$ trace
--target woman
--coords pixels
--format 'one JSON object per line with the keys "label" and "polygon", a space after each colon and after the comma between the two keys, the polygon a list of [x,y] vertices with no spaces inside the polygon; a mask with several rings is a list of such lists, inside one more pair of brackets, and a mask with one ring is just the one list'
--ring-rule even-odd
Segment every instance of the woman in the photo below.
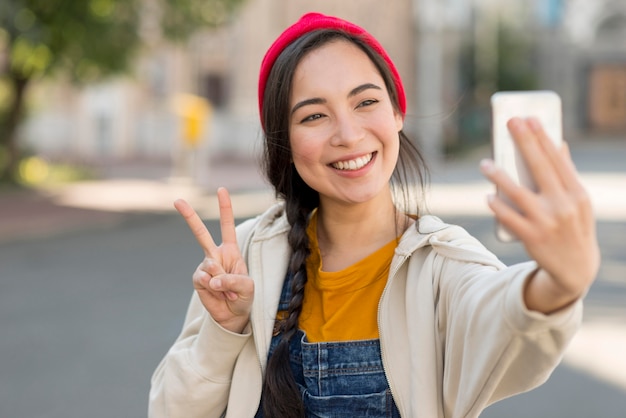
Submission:
{"label": "woman", "polygon": [[407,102],[400,77],[387,53],[366,30],[338,18],[311,13],[306,15],[280,35],[265,55],[259,80],[259,105],[265,138],[265,172],[282,202],[236,228],[227,190],[218,190],[223,244],[217,246],[195,211],[183,200],[174,203],[207,255],[193,274],[194,293],[181,334],[155,371],[150,396],[151,417],[299,417],[303,416],[416,417],[476,417],[490,403],[541,384],[556,366],[581,320],[581,299],[597,274],[599,254],[589,200],[577,177],[566,147],[556,150],[536,121],[513,119],[508,125],[524,156],[534,156],[528,163],[541,190],[536,193],[516,186],[488,160],[480,164],[485,175],[522,209],[521,215],[495,196],[488,201],[497,219],[521,239],[533,261],[507,267],[461,228],[445,224],[433,216],[407,215],[407,199],[397,202],[394,196],[408,196],[415,181],[421,182],[424,164],[402,131]]}

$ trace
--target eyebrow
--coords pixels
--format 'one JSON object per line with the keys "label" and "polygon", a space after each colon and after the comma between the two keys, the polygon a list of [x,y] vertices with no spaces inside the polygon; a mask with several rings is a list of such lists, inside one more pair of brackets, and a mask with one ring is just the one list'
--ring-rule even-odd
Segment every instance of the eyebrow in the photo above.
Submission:
{"label": "eyebrow", "polygon": [[[291,116],[299,109],[307,105],[322,104],[327,103],[326,99],[320,98],[310,98],[299,102],[293,107],[291,111]],[[382,88],[372,83],[366,83],[356,87],[349,92],[347,98],[353,97],[366,90],[371,89],[382,90]]]}

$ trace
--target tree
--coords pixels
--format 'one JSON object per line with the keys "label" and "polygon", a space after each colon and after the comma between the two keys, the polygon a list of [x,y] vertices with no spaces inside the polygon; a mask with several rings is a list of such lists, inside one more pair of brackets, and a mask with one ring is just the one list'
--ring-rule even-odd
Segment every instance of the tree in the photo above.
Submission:
{"label": "tree", "polygon": [[195,31],[203,27],[214,27],[227,22],[243,0],[2,0],[0,4],[0,182],[15,183],[20,154],[16,136],[17,129],[23,118],[28,86],[35,80],[61,73],[69,75],[72,80],[79,83],[90,82],[112,74],[121,73],[129,69],[133,58],[140,49],[142,41],[139,29],[148,9],[155,10],[161,32],[166,38],[179,41],[185,40]]}
{"label": "tree", "polygon": [[[471,37],[463,44],[459,59],[459,83],[465,94],[459,102],[458,122],[462,137],[457,143],[448,144],[449,151],[456,151],[482,144],[489,139],[490,121],[490,96],[497,91],[506,90],[533,90],[537,88],[538,84],[535,65],[536,41],[533,34],[528,32],[524,27],[517,27],[507,22],[496,21],[491,23],[493,28],[489,39],[481,39],[486,45],[479,45],[480,40]],[[477,49],[487,47],[493,48],[489,52],[488,63],[482,62],[485,58],[484,50],[481,55]]]}

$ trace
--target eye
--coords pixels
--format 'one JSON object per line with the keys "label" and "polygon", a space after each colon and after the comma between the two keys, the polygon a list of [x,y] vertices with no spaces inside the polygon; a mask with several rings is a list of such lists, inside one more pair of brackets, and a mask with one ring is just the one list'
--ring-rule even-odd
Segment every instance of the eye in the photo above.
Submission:
{"label": "eye", "polygon": [[376,103],[378,103],[378,100],[372,99],[368,99],[359,103],[357,107],[363,107],[370,106]]}
{"label": "eye", "polygon": [[300,123],[304,123],[312,121],[317,120],[323,117],[323,115],[318,113],[319,114],[313,114],[308,116],[303,119],[302,119]]}

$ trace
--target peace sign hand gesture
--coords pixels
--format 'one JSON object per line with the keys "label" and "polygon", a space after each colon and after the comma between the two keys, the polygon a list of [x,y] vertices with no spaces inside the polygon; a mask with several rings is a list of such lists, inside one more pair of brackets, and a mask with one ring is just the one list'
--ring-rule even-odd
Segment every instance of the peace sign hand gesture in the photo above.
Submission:
{"label": "peace sign hand gesture", "polygon": [[175,201],[174,205],[177,211],[182,215],[204,252],[205,257],[193,274],[193,284],[202,303],[214,320],[224,328],[232,332],[242,333],[248,322],[254,294],[254,281],[248,276],[248,272],[237,243],[234,219],[231,202],[228,192],[224,187],[217,190],[220,213],[220,223],[222,238],[222,244],[217,246],[208,230],[194,209],[185,201],[181,199]]}

